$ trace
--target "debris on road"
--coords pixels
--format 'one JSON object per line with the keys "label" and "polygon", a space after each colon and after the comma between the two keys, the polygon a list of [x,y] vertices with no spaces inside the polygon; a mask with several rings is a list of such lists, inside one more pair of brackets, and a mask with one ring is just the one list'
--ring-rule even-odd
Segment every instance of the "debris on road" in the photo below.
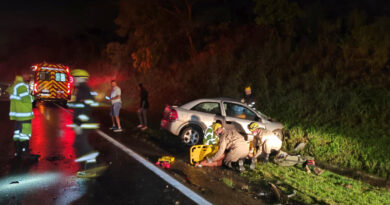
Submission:
{"label": "debris on road", "polygon": [[174,162],[175,158],[171,156],[164,156],[160,158],[159,158],[157,162],[155,163],[156,165],[161,167],[165,169],[170,169],[171,165]]}

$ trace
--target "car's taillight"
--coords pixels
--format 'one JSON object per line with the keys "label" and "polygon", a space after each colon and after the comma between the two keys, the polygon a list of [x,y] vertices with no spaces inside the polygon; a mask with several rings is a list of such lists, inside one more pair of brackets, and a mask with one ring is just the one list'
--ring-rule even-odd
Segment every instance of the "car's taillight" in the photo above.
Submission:
{"label": "car's taillight", "polygon": [[172,109],[169,114],[169,117],[168,118],[170,122],[172,122],[178,119],[178,115],[176,110],[174,109]]}

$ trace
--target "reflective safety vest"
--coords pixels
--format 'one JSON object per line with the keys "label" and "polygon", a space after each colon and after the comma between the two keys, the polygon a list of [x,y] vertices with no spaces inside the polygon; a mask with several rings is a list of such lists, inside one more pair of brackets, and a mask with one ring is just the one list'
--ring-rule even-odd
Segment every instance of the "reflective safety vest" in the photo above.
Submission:
{"label": "reflective safety vest", "polygon": [[16,76],[14,83],[8,90],[8,91],[10,95],[10,111],[9,115],[11,120],[22,121],[30,120],[34,118],[34,114],[32,108],[33,98],[30,93],[29,87],[23,80],[21,76]]}
{"label": "reflective safety vest", "polygon": [[83,129],[98,129],[99,127],[99,123],[95,122],[91,115],[91,108],[94,107],[98,107],[99,103],[95,101],[93,95],[92,95],[88,86],[86,83],[81,83],[76,89],[76,97],[74,102],[69,102],[67,106],[74,109],[74,116],[73,123],[75,123],[67,126],[68,127],[75,127],[76,125]]}
{"label": "reflective safety vest", "polygon": [[203,143],[205,145],[214,145],[218,144],[219,140],[219,137],[216,135],[214,133],[211,126],[207,128],[204,134]]}

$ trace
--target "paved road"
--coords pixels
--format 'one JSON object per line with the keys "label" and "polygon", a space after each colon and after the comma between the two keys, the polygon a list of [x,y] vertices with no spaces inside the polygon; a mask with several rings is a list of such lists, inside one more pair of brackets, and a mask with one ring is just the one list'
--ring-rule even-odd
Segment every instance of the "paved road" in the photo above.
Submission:
{"label": "paved road", "polygon": [[97,179],[80,179],[75,176],[76,172],[80,169],[80,165],[74,162],[75,152],[73,145],[75,138],[75,133],[64,125],[72,123],[72,115],[54,106],[40,106],[34,110],[35,117],[32,124],[33,128],[33,135],[31,141],[32,152],[42,155],[39,162],[34,164],[24,163],[13,159],[13,145],[12,141],[13,123],[8,120],[8,102],[0,102],[0,147],[2,151],[0,158],[0,204],[193,204],[193,202],[177,190],[169,185],[159,177],[97,134],[92,132],[89,136],[92,146],[101,152],[99,160],[110,165],[107,171]]}

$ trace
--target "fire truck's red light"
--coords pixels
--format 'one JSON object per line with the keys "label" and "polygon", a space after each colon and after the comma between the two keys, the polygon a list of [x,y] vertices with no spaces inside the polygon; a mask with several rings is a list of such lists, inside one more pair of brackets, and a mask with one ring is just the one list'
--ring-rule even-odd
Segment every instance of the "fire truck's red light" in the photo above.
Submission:
{"label": "fire truck's red light", "polygon": [[70,94],[71,90],[71,84],[72,83],[68,82],[67,87],[67,93]]}

